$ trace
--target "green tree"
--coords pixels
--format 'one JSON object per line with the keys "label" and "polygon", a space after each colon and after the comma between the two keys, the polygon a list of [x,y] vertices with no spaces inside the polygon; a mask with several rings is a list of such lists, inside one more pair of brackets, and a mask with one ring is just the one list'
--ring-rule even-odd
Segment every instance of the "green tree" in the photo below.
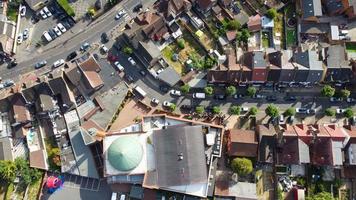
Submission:
{"label": "green tree", "polygon": [[326,97],[330,97],[334,96],[335,92],[335,88],[334,88],[329,85],[326,85],[322,88],[321,93],[322,95]]}
{"label": "green tree", "polygon": [[210,86],[208,86],[204,88],[204,92],[207,94],[205,95],[212,96],[214,92],[214,89]]}
{"label": "green tree", "polygon": [[332,117],[335,116],[336,112],[335,110],[331,108],[327,108],[325,111],[325,115],[328,116]]}
{"label": "green tree", "polygon": [[291,107],[287,109],[284,113],[285,116],[288,117],[296,115],[295,114],[295,108],[293,107]]}
{"label": "green tree", "polygon": [[279,111],[277,107],[273,104],[269,104],[265,110],[265,113],[272,118],[275,118],[279,116]]}
{"label": "green tree", "polygon": [[352,109],[351,108],[347,108],[344,112],[345,113],[343,113],[346,118],[350,118],[354,116],[354,113]]}
{"label": "green tree", "polygon": [[235,19],[231,20],[227,23],[226,29],[227,28],[229,30],[238,30],[240,27],[241,26],[239,22]]}
{"label": "green tree", "polygon": [[1,178],[7,181],[8,182],[13,182],[16,176],[16,166],[14,162],[6,160],[1,160],[0,163],[0,174]]}
{"label": "green tree", "polygon": [[186,84],[182,86],[181,85],[180,90],[185,94],[189,93],[190,89],[190,86],[187,84]]}
{"label": "green tree", "polygon": [[225,89],[227,90],[225,91],[228,96],[232,96],[232,95],[236,94],[237,91],[235,86],[229,86]]}
{"label": "green tree", "polygon": [[253,167],[252,162],[250,159],[244,158],[236,158],[231,161],[231,167],[234,172],[241,176],[244,176],[249,174],[253,171]]}
{"label": "green tree", "polygon": [[180,49],[184,49],[185,47],[185,43],[184,39],[178,39],[177,44]]}
{"label": "green tree", "polygon": [[127,46],[125,48],[124,46],[123,52],[128,55],[131,55],[133,53],[133,49],[131,47]]}
{"label": "green tree", "polygon": [[247,43],[250,36],[250,33],[248,29],[245,28],[240,31],[242,32],[238,32],[237,35],[237,40],[241,42]]}
{"label": "green tree", "polygon": [[171,112],[175,111],[176,107],[176,104],[172,103],[171,104],[169,107],[171,111]]}
{"label": "green tree", "polygon": [[214,106],[212,109],[212,113],[214,114],[218,114],[222,111],[221,110],[219,106]]}
{"label": "green tree", "polygon": [[345,99],[349,97],[351,93],[349,90],[345,89],[344,89],[340,91],[340,97],[345,98]]}
{"label": "green tree", "polygon": [[271,8],[267,11],[266,16],[271,19],[275,19],[276,18],[278,14],[275,8]]}
{"label": "green tree", "polygon": [[229,113],[233,115],[240,115],[241,109],[241,107],[239,106],[231,106],[230,108],[230,112]]}
{"label": "green tree", "polygon": [[255,87],[248,87],[247,92],[247,96],[251,97],[255,95],[257,91]]}
{"label": "green tree", "polygon": [[254,106],[250,108],[249,113],[251,115],[256,115],[258,111],[257,107]]}
{"label": "green tree", "polygon": [[306,200],[334,200],[336,199],[332,197],[331,193],[327,192],[319,192],[321,193],[311,195],[307,197],[306,196]]}
{"label": "green tree", "polygon": [[200,115],[203,114],[205,110],[203,106],[197,106],[195,110],[196,113]]}
{"label": "green tree", "polygon": [[206,56],[204,60],[204,68],[207,69],[211,69],[217,62],[216,58],[214,58],[210,56]]}

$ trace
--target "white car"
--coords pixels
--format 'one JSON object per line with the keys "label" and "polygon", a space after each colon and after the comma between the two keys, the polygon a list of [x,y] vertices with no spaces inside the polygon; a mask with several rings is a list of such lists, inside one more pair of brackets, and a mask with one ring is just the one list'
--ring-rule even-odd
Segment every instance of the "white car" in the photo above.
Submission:
{"label": "white car", "polygon": [[57,36],[63,35],[62,34],[62,32],[57,28],[59,27],[54,27],[53,29],[55,32]]}
{"label": "white car", "polygon": [[23,39],[23,35],[21,32],[17,37],[17,43],[20,44],[22,43]]}
{"label": "white car", "polygon": [[26,7],[25,6],[21,6],[20,11],[20,16],[23,17],[26,15]]}
{"label": "white car", "polygon": [[57,26],[61,31],[62,33],[63,31],[63,33],[67,31],[65,27],[64,27],[62,23],[58,23]]}
{"label": "white car", "polygon": [[101,45],[101,50],[105,53],[106,53],[110,50],[104,45]]}
{"label": "white car", "polygon": [[284,115],[280,115],[279,118],[279,124],[283,124],[284,122]]}
{"label": "white car", "polygon": [[40,14],[44,20],[45,19],[48,17],[44,11],[42,10],[40,10]]}
{"label": "white car", "polygon": [[164,101],[163,104],[163,106],[168,107],[169,107],[173,104],[167,101]]}
{"label": "white car", "polygon": [[48,17],[52,16],[52,14],[47,7],[44,7],[43,9],[46,14]]}
{"label": "white car", "polygon": [[249,108],[247,107],[241,107],[241,111],[244,112],[248,112],[249,110]]}
{"label": "white car", "polygon": [[330,100],[330,102],[341,102],[342,100],[342,98],[331,97]]}
{"label": "white car", "polygon": [[116,67],[120,72],[123,71],[124,71],[124,67],[118,62],[120,61],[116,61],[114,64]]}
{"label": "white car", "polygon": [[28,39],[29,35],[29,30],[27,27],[23,32],[23,38],[24,40]]}
{"label": "white car", "polygon": [[177,96],[181,96],[181,91],[175,90],[171,90],[170,93],[172,95]]}
{"label": "white car", "polygon": [[151,102],[154,104],[157,104],[155,105],[159,104],[159,100],[155,98],[152,98]]}
{"label": "white car", "polygon": [[136,63],[131,56],[130,58],[129,56],[128,60],[131,64],[132,65],[136,65]]}
{"label": "white car", "polygon": [[345,111],[345,109],[341,109],[339,108],[337,109],[336,110],[336,114],[343,114]]}
{"label": "white car", "polygon": [[120,18],[126,14],[125,10],[120,10],[116,16],[115,17],[116,20],[120,19]]}
{"label": "white car", "polygon": [[347,100],[345,100],[349,103],[352,103],[356,101],[354,98],[349,98],[351,97],[347,98]]}
{"label": "white car", "polygon": [[56,68],[64,64],[65,63],[64,59],[60,59],[56,61],[53,63],[53,68]]}

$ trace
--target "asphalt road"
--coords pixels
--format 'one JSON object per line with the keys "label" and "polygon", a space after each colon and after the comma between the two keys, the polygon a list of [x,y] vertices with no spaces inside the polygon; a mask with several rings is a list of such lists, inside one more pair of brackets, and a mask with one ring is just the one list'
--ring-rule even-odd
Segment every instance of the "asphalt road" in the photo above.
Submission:
{"label": "asphalt road", "polygon": [[[95,21],[78,34],[66,40],[59,38],[56,40],[63,40],[62,43],[54,48],[29,56],[27,60],[18,63],[18,66],[7,70],[6,64],[0,67],[0,73],[3,79],[12,79],[16,81],[20,79],[20,75],[33,71],[34,71],[34,65],[38,62],[43,60],[47,60],[48,65],[38,71],[48,71],[53,63],[57,60],[62,58],[66,58],[69,53],[76,50],[79,50],[80,46],[85,42],[93,43],[100,41],[100,35],[104,32],[109,33],[114,27],[121,26],[117,29],[123,28],[124,24],[123,21],[115,20],[115,16],[120,9],[125,8],[132,19],[137,14],[132,12],[133,7],[135,6],[137,1],[133,0],[126,0],[121,2],[105,14],[100,18]],[[149,1],[144,1],[143,3],[144,7],[151,5],[155,2],[151,0]]]}

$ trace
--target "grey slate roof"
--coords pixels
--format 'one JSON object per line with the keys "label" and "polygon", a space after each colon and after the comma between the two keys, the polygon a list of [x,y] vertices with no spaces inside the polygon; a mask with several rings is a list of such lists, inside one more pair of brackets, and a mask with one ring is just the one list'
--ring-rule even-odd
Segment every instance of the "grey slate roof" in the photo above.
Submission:
{"label": "grey slate roof", "polygon": [[[200,183],[206,183],[208,174],[205,155],[204,142],[204,137],[202,131],[202,126],[170,126],[165,129],[157,130],[153,132],[153,143],[156,161],[155,165],[157,169],[153,172],[150,172],[146,174],[145,186],[148,182],[152,186],[165,187],[186,185]],[[181,159],[178,158],[181,154]]]}
{"label": "grey slate roof", "polygon": [[12,151],[12,139],[11,141],[10,137],[3,137],[5,138],[0,138],[0,160],[14,160],[13,154]]}
{"label": "grey slate roof", "polygon": [[321,0],[302,0],[302,7],[303,17],[306,18],[316,16],[322,16],[322,11]]}
{"label": "grey slate roof", "polygon": [[176,84],[180,81],[180,76],[173,68],[169,66],[170,67],[165,68],[164,71],[159,74],[158,77],[160,80],[166,83],[170,86],[174,86]]}
{"label": "grey slate roof", "polygon": [[317,52],[312,50],[308,50],[304,52],[299,52],[295,54],[295,62],[309,69],[314,70],[323,70],[322,65],[322,61],[318,60],[318,54],[316,53]]}
{"label": "grey slate roof", "polygon": [[309,146],[304,142],[300,139],[298,139],[298,143],[299,155],[299,162],[302,163],[310,163],[310,157],[309,150]]}
{"label": "grey slate roof", "polygon": [[346,56],[345,47],[340,45],[332,45],[327,48],[327,52],[326,59],[327,57],[326,63],[327,61],[327,68],[338,68],[344,65],[348,65],[348,63],[346,59]]}

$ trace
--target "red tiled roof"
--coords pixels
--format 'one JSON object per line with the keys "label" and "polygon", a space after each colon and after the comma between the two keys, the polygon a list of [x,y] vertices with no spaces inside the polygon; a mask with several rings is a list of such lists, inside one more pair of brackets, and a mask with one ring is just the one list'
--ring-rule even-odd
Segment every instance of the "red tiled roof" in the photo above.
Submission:
{"label": "red tiled roof", "polygon": [[26,106],[26,104],[25,100],[22,95],[23,94],[18,93],[14,95],[12,101],[12,107],[14,115],[13,116],[16,122],[23,123],[21,122],[26,122],[32,119],[29,112]]}
{"label": "red tiled roof", "polygon": [[283,129],[283,136],[291,135],[292,136],[297,136],[297,132],[295,131],[294,127],[287,124],[282,124],[284,125],[280,125],[281,129]]}
{"label": "red tiled roof", "polygon": [[346,136],[347,133],[346,132],[342,127],[338,127],[338,125],[336,124],[327,124],[329,125],[324,125],[325,130],[327,131],[330,136],[334,139],[339,139],[343,140]]}
{"label": "red tiled roof", "polygon": [[257,157],[257,153],[258,143],[256,137],[256,135],[254,131],[235,129],[229,131],[229,141],[228,154],[231,156],[252,157]]}
{"label": "red tiled roof", "polygon": [[261,16],[258,14],[254,16],[250,16],[248,22],[247,21],[248,29],[251,31],[259,31],[261,28]]}
{"label": "red tiled roof", "polygon": [[41,150],[34,151],[29,153],[30,161],[30,166],[36,168],[47,170],[48,168],[47,161],[46,163],[47,157],[45,157],[45,150],[39,149]]}
{"label": "red tiled roof", "polygon": [[345,124],[344,129],[351,138],[356,138],[356,126],[346,125]]}
{"label": "red tiled roof", "polygon": [[235,31],[227,31],[226,34],[227,39],[230,41],[234,40],[236,37],[237,32]]}
{"label": "red tiled roof", "polygon": [[90,57],[90,58],[83,62],[79,64],[79,65],[82,70],[84,75],[89,83],[91,88],[95,89],[103,85],[104,84],[99,74],[98,75],[98,71],[100,71],[100,67],[93,57]]}
{"label": "red tiled roof", "polygon": [[205,10],[212,4],[212,1],[210,0],[196,0],[197,3],[200,9]]}

